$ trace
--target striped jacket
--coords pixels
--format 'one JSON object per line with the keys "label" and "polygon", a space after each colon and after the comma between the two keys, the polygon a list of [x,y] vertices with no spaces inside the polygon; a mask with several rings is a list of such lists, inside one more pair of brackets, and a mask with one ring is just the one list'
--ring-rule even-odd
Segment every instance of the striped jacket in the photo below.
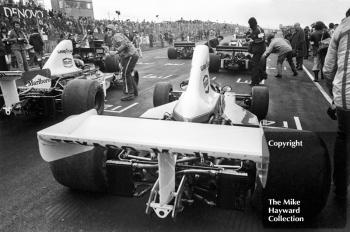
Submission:
{"label": "striped jacket", "polygon": [[350,17],[346,17],[348,18],[343,19],[341,23],[335,31],[331,40],[325,60],[323,71],[329,88],[332,88],[332,91],[335,105],[342,108],[346,110],[350,110]]}

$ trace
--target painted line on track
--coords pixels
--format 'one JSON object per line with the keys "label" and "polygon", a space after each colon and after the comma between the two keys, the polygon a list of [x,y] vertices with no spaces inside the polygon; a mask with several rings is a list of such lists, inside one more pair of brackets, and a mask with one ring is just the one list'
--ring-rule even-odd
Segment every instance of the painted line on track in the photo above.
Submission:
{"label": "painted line on track", "polygon": [[105,112],[116,113],[121,113],[139,104],[140,103],[135,102],[137,103],[134,103],[126,107],[121,110],[117,111],[113,110],[113,109],[118,108],[122,107],[120,106],[118,106],[116,107],[111,110],[104,110]]}
{"label": "painted line on track", "polygon": [[301,122],[300,121],[299,117],[294,116],[295,123],[298,130],[302,130]]}
{"label": "painted line on track", "polygon": [[330,97],[322,87],[319,83],[315,82],[314,83],[314,79],[312,75],[307,68],[303,65],[303,70],[305,71],[307,75],[319,90],[324,97],[330,105],[331,103],[332,105],[332,99]]}

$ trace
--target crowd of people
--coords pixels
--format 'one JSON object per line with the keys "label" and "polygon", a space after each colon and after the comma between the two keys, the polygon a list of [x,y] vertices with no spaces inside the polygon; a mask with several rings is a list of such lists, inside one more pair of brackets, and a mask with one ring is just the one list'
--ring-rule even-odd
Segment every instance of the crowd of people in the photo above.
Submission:
{"label": "crowd of people", "polygon": [[330,22],[328,28],[325,23],[321,21],[317,21],[310,26],[306,26],[304,29],[300,27],[300,23],[296,23],[293,27],[287,27],[283,29],[284,38],[289,41],[293,50],[293,54],[296,58],[296,68],[300,70],[302,69],[303,59],[308,59],[311,53],[313,60],[313,65],[314,81],[318,83],[319,78],[324,79],[323,71],[322,70],[330,41],[333,34],[338,25]]}
{"label": "crowd of people", "polygon": [[[231,24],[194,20],[187,21],[182,19],[176,21],[154,22],[144,21],[119,20],[97,20],[86,17],[75,18],[59,11],[47,10],[31,1],[27,1],[24,5],[20,2],[15,4],[13,1],[2,1],[1,6],[8,7],[25,7],[34,10],[39,10],[43,12],[42,17],[23,18],[16,15],[6,15],[0,11],[0,24],[2,40],[4,49],[6,66],[9,69],[11,65],[17,67],[22,70],[27,70],[28,63],[24,58],[26,53],[29,54],[29,62],[31,65],[35,61],[41,66],[41,58],[44,53],[51,53],[59,41],[66,39],[71,39],[75,45],[82,47],[88,47],[92,45],[91,41],[97,39],[104,40],[107,46],[111,47],[111,41],[108,37],[108,27],[112,26],[116,32],[124,32],[135,45],[141,57],[142,55],[141,49],[170,45],[177,40],[185,40],[196,41],[208,39],[210,30],[215,30],[216,34],[227,33],[232,33],[240,26]],[[16,47],[13,41],[8,40],[10,30],[23,32],[24,43],[17,47],[21,49],[11,49]],[[15,24],[19,24],[19,28],[15,29]],[[41,37],[41,40],[36,36],[38,33]],[[29,40],[32,36],[35,42]]]}
{"label": "crowd of people", "polygon": [[[282,64],[286,58],[295,77],[298,73],[297,70],[303,70],[303,60],[309,58],[310,52],[313,59],[313,65],[314,81],[319,83],[319,73],[321,78],[325,80],[330,95],[333,99],[332,105],[327,112],[333,120],[338,120],[338,127],[334,150],[334,158],[333,179],[335,196],[339,200],[346,200],[349,180],[350,131],[350,54],[350,8],[345,12],[345,17],[339,24],[329,23],[328,28],[324,22],[320,21],[314,23],[309,27],[301,28],[299,23],[295,23],[293,27],[290,27],[283,31],[284,38],[275,38],[274,34],[267,37],[268,47],[263,56],[263,60],[269,56],[272,52],[277,53],[277,78],[282,78]],[[256,35],[260,34],[261,30],[257,25],[255,18],[251,18],[249,22],[252,33]],[[258,47],[264,50],[264,45],[260,43],[259,36],[255,36],[252,42],[253,46]],[[259,70],[263,70],[264,65],[259,62],[253,62],[254,69]],[[253,52],[253,57],[261,57],[261,51]],[[252,84],[256,81],[253,71]],[[295,68],[293,57],[295,57],[296,63]]]}

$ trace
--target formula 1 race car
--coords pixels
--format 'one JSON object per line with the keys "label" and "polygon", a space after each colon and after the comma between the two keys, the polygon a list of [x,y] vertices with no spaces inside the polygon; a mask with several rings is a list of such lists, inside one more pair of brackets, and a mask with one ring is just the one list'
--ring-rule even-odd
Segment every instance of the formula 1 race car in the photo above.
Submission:
{"label": "formula 1 race car", "polygon": [[216,47],[216,54],[210,54],[210,61],[209,72],[217,72],[221,69],[238,70],[249,70],[249,63],[251,59],[251,55],[248,51],[248,45],[246,41],[242,38],[237,36],[237,37],[226,44],[222,44]]}
{"label": "formula 1 race car", "polygon": [[[114,117],[97,115],[94,109],[67,119],[37,133],[40,153],[43,159],[49,163],[53,175],[58,182],[70,188],[80,190],[106,192],[122,196],[141,196],[150,191],[146,209],[146,213],[154,212],[159,218],[172,217],[196,201],[201,201],[211,206],[216,206],[229,209],[244,210],[248,205],[249,200],[262,194],[261,202],[265,205],[269,199],[280,200],[292,200],[300,201],[301,215],[314,216],[322,210],[327,200],[330,186],[330,164],[327,150],[323,142],[313,132],[276,128],[263,128],[254,112],[267,115],[264,110],[251,108],[256,100],[266,108],[268,100],[266,87],[259,88],[260,97],[234,94],[228,86],[221,87],[213,86],[209,77],[209,56],[208,47],[200,44],[195,48],[189,80],[185,92],[174,92],[170,83],[160,83],[155,87],[153,100],[155,107],[147,111],[139,118]],[[236,100],[251,98],[250,112],[236,104]],[[303,146],[296,146],[295,141],[301,142]]]}
{"label": "formula 1 race car", "polygon": [[106,55],[108,52],[102,45],[104,41],[102,40],[94,40],[93,43],[94,43],[94,47],[90,48],[80,47],[75,48],[73,51],[73,55],[74,57],[82,60],[85,64],[91,63],[98,67],[103,73],[105,69],[104,62]]}
{"label": "formula 1 race car", "polygon": [[193,42],[174,42],[174,47],[172,47],[168,48],[168,58],[171,59],[178,59],[176,58],[185,59],[191,59],[193,54],[194,46],[195,48],[195,43]]}
{"label": "formula 1 race car", "polygon": [[[113,65],[107,65],[108,70],[113,70],[109,73],[104,73],[94,66],[85,65],[83,61],[74,59],[72,55],[72,43],[69,39],[60,42],[54,50],[45,64],[42,70],[37,70],[25,72],[15,71],[0,71],[0,78],[1,93],[0,98],[0,113],[7,115],[24,115],[47,116],[55,116],[57,112],[62,112],[66,115],[77,114],[93,108],[97,109],[98,113],[102,113],[104,106],[104,101],[108,88],[112,85],[116,85],[123,82],[122,74],[115,56],[109,56],[105,59]],[[134,78],[138,80],[138,72],[134,71]],[[76,64],[79,64],[78,68]]]}

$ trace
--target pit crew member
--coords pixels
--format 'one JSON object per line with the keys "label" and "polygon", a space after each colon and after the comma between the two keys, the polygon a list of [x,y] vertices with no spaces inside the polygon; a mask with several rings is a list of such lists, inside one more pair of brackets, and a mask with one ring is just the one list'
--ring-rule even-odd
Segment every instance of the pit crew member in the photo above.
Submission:
{"label": "pit crew member", "polygon": [[123,34],[118,32],[113,36],[112,43],[112,50],[114,50],[120,55],[122,68],[122,73],[124,81],[124,88],[123,90],[125,95],[120,100],[125,101],[133,100],[138,94],[137,86],[134,80],[131,75],[132,72],[139,58],[137,50],[130,40]]}
{"label": "pit crew member", "polygon": [[294,76],[298,75],[296,68],[293,61],[292,48],[288,41],[283,38],[275,38],[275,34],[270,34],[267,39],[267,42],[269,46],[266,50],[264,57],[265,59],[273,52],[278,54],[277,65],[277,73],[276,78],[281,78],[282,76],[282,64],[286,58],[293,72]]}
{"label": "pit crew member", "polygon": [[258,26],[257,20],[253,17],[251,17],[248,21],[248,23],[251,29],[250,38],[250,43],[248,47],[248,52],[249,52],[254,55],[253,56],[251,60],[251,86],[258,85],[262,79],[266,79],[267,77],[266,70],[266,66],[265,62],[262,62],[261,59],[266,49],[264,30]]}

